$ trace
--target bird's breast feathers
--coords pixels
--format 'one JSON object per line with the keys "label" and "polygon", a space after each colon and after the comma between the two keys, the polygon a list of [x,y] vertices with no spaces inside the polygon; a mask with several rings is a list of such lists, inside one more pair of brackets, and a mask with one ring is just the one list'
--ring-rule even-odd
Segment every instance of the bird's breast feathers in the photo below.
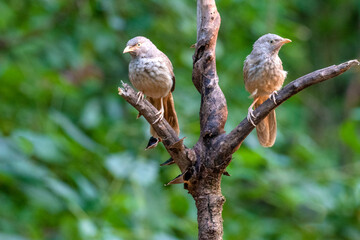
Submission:
{"label": "bird's breast feathers", "polygon": [[164,63],[160,57],[155,57],[153,58],[140,58],[132,60],[129,65],[129,74],[130,80],[134,86],[134,87],[143,92],[148,96],[155,98],[165,97],[169,92],[171,88],[173,83],[172,78],[172,74],[168,68]]}
{"label": "bird's breast feathers", "polygon": [[244,72],[245,88],[251,93],[257,90],[257,94],[262,95],[269,94],[276,90],[280,89],[287,75],[287,72],[283,70],[282,63],[279,57],[276,56],[275,58],[271,57],[255,57],[247,59],[245,63]]}

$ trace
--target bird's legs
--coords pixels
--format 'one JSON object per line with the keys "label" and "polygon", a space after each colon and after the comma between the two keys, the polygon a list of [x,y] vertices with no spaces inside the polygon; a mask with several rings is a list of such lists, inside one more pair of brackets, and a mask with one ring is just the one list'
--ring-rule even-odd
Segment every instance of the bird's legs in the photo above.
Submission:
{"label": "bird's legs", "polygon": [[161,106],[161,107],[158,113],[154,114],[159,117],[152,123],[154,124],[159,121],[163,119],[164,115],[164,109],[163,102],[163,98],[160,98]]}
{"label": "bird's legs", "polygon": [[275,100],[275,95],[278,95],[278,93],[279,92],[275,91],[273,92],[269,95],[269,99],[271,99],[275,104],[276,105],[277,105],[276,98]]}
{"label": "bird's legs", "polygon": [[258,97],[256,98],[255,98],[253,102],[248,109],[247,120],[255,127],[256,127],[255,123],[254,123],[252,118],[256,119],[255,118],[255,117],[253,113],[253,109],[252,109],[255,104],[259,99],[259,97]]}
{"label": "bird's legs", "polygon": [[136,93],[137,98],[138,96],[136,103],[137,105],[140,101],[141,100],[145,99],[144,98],[144,93],[141,91],[140,91]]}

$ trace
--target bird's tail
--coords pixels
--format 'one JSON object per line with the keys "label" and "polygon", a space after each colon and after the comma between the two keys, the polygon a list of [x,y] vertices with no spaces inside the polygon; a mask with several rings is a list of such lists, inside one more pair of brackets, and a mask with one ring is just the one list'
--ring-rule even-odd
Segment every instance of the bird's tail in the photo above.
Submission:
{"label": "bird's tail", "polygon": [[[256,128],[258,139],[261,145],[265,147],[269,147],[273,146],[274,143],[276,138],[277,128],[276,117],[275,110],[274,110],[269,113],[267,117],[266,117],[258,124],[257,124]],[[268,96],[260,96],[258,101],[255,104],[255,109],[265,101],[267,100]]]}
{"label": "bird's tail", "polygon": [[[169,94],[165,97],[163,99],[164,113],[164,117],[177,134],[178,136],[180,131],[178,121],[177,115],[175,109],[172,93],[170,91]],[[154,105],[156,109],[160,110],[161,106],[161,98],[157,99],[149,97],[146,98]],[[151,126],[150,128],[150,132],[153,137],[158,138],[158,136],[155,131]]]}

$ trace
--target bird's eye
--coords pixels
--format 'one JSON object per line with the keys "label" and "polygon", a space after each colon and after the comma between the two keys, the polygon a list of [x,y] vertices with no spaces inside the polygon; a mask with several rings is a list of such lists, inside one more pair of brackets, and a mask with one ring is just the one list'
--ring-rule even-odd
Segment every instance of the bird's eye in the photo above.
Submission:
{"label": "bird's eye", "polygon": [[270,40],[271,45],[273,42],[273,40]]}
{"label": "bird's eye", "polygon": [[140,47],[141,45],[141,43],[138,43],[137,46]]}

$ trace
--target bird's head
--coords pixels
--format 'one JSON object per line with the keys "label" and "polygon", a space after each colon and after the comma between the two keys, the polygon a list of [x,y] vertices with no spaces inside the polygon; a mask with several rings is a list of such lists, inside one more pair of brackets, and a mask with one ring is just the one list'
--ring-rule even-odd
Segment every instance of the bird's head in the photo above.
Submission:
{"label": "bird's head", "polygon": [[253,48],[254,49],[271,54],[277,54],[282,46],[287,43],[291,42],[291,40],[286,38],[283,38],[275,34],[274,34],[269,33],[262,36],[254,43]]}
{"label": "bird's head", "polygon": [[138,57],[145,54],[149,54],[149,50],[150,51],[155,48],[156,50],[156,46],[148,39],[144,37],[140,36],[133,38],[127,42],[126,48],[123,51],[123,53],[128,53],[133,57]]}

